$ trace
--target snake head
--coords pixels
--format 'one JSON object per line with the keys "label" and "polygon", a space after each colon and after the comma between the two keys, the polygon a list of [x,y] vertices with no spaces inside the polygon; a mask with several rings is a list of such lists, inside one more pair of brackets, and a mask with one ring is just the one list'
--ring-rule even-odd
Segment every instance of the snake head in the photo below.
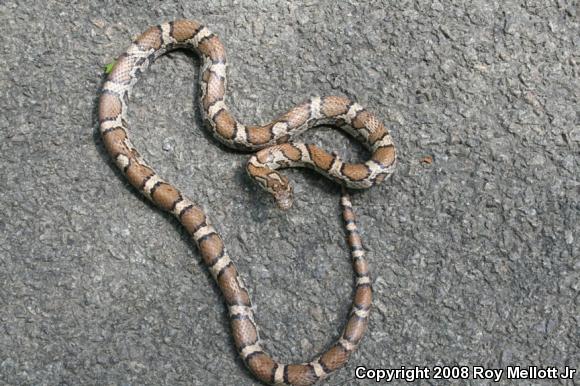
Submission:
{"label": "snake head", "polygon": [[282,176],[282,181],[277,181],[271,184],[269,189],[276,201],[277,207],[283,210],[287,210],[292,207],[293,199],[293,191],[292,187],[286,177]]}
{"label": "snake head", "polygon": [[[276,201],[278,207],[283,210],[289,209],[292,205],[293,189],[287,177],[279,173],[263,160],[264,152],[270,151],[271,148],[266,148],[251,157],[247,163],[246,170],[249,176],[257,182],[259,186],[271,194]],[[267,152],[265,156],[269,156]]]}
{"label": "snake head", "polygon": [[290,188],[290,191],[283,191],[275,194],[274,198],[275,197],[278,208],[282,210],[287,210],[291,207],[293,202],[292,197],[292,192]]}

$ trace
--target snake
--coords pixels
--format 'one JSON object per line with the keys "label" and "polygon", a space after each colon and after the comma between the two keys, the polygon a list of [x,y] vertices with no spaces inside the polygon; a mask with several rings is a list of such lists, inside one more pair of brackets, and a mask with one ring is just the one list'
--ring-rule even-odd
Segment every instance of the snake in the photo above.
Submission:
{"label": "snake", "polygon": [[[372,285],[367,261],[347,188],[362,189],[378,184],[393,173],[396,163],[396,150],[389,132],[376,116],[351,99],[341,96],[313,97],[264,125],[245,125],[235,119],[226,104],[226,53],[221,40],[205,26],[197,21],[183,19],[163,23],[149,28],[135,39],[126,51],[117,58],[100,89],[98,112],[99,127],[103,144],[117,166],[133,186],[158,208],[172,214],[183,226],[199,249],[202,259],[219,287],[227,306],[231,330],[236,348],[243,362],[256,379],[266,384],[305,386],[318,382],[345,365],[362,338],[367,327],[372,298]],[[201,90],[199,98],[204,123],[218,141],[234,149],[252,153],[246,165],[247,174],[262,188],[272,195],[279,209],[288,210],[293,204],[293,190],[288,178],[277,170],[296,166],[310,168],[342,185],[341,206],[349,250],[352,259],[355,282],[352,304],[341,335],[326,351],[305,363],[287,364],[277,361],[264,350],[249,293],[220,235],[202,208],[169,182],[161,178],[143,158],[130,140],[127,116],[130,93],[139,78],[160,55],[178,48],[193,50],[201,59],[200,84]],[[313,126],[330,125],[343,130],[362,143],[370,151],[370,159],[361,163],[349,163],[342,160],[336,152],[329,152],[315,145],[293,141],[295,137]]]}

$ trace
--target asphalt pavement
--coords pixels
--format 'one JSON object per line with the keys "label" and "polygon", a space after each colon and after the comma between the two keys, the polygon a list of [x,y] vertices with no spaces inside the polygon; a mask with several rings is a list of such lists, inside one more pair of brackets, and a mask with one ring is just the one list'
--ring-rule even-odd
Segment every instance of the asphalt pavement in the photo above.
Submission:
{"label": "asphalt pavement", "polygon": [[[394,176],[379,186],[352,195],[372,272],[375,301],[367,335],[347,366],[327,379],[326,385],[374,385],[374,380],[355,380],[356,369],[430,368],[431,374],[418,385],[449,384],[435,376],[436,366],[469,371],[454,384],[496,385],[475,375],[476,369],[504,369],[500,384],[578,384],[579,379],[508,379],[507,368],[580,369],[580,224],[580,36],[578,1],[313,1],[123,1],[0,0],[0,4],[0,301],[0,385],[256,385],[235,352],[223,299],[194,246],[176,221],[153,207],[130,186],[109,159],[98,134],[96,111],[104,68],[150,25],[182,17],[200,20],[221,37],[229,57],[228,101],[233,112],[244,123],[264,123],[313,95],[345,95],[376,113],[392,131],[400,159]],[[339,187],[309,170],[288,170],[297,198],[291,211],[283,212],[244,174],[248,155],[225,148],[209,135],[201,120],[198,86],[199,58],[193,53],[174,52],[160,58],[135,87],[129,114],[133,143],[158,172],[203,206],[222,235],[254,299],[261,334],[269,353],[283,361],[306,362],[329,346],[339,335],[347,316],[353,289],[353,277],[340,216]],[[368,156],[361,145],[329,126],[307,132],[301,137],[354,161]]]}

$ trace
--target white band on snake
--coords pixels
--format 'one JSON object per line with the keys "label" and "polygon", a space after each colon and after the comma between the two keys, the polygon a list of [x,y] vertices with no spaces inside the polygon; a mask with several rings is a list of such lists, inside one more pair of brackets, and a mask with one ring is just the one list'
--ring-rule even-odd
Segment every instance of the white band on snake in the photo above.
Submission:
{"label": "white band on snake", "polygon": [[[247,162],[247,172],[261,187],[272,194],[280,208],[287,209],[292,206],[292,189],[287,178],[276,170],[291,167],[309,167],[346,187],[358,189],[367,188],[379,183],[393,172],[396,161],[396,153],[390,133],[376,117],[358,104],[344,97],[314,97],[263,126],[245,126],[233,117],[225,104],[226,86],[226,57],[224,48],[218,37],[197,21],[177,20],[150,28],[136,39],[127,50],[118,58],[103,87],[99,102],[99,123],[105,147],[131,184],[158,207],[175,215],[195,241],[207,266],[224,296],[228,308],[234,340],[241,358],[256,378],[267,384],[311,385],[344,365],[360,341],[366,329],[372,296],[371,282],[350,199],[344,187],[341,202],[349,246],[356,278],[353,303],[344,329],[339,339],[326,351],[309,362],[300,364],[283,364],[273,359],[262,348],[249,295],[219,235],[199,206],[185,196],[175,187],[161,178],[141,157],[128,138],[127,107],[130,92],[140,75],[162,54],[176,48],[191,48],[202,58],[201,87],[201,110],[214,136],[223,143],[233,148],[252,151],[258,150]],[[362,142],[371,152],[371,158],[363,163],[346,163],[336,155],[311,144],[290,142],[294,137],[310,128],[321,124],[338,126]]]}

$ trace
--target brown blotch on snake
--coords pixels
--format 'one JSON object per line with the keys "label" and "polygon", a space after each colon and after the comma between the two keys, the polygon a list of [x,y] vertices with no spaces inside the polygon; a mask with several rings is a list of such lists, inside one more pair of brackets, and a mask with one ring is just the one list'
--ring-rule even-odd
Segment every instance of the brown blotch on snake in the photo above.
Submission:
{"label": "brown blotch on snake", "polygon": [[193,38],[197,33],[201,27],[201,24],[195,21],[187,20],[178,20],[171,22],[170,28],[172,37],[178,42],[184,42],[188,40]]}
{"label": "brown blotch on snake", "polygon": [[107,120],[111,120],[117,118],[121,113],[122,107],[122,103],[120,98],[117,94],[110,92],[103,91],[100,97],[99,110],[99,119],[101,122]]}
{"label": "brown blotch on snake", "polygon": [[351,102],[348,98],[336,96],[331,96],[324,99],[324,102],[322,107],[322,111],[325,116],[333,117],[346,114],[351,103]]}
{"label": "brown blotch on snake", "polygon": [[[201,208],[172,185],[161,178],[141,157],[128,138],[126,105],[129,94],[138,77],[160,55],[175,48],[191,48],[201,57],[203,71],[200,78],[202,112],[212,134],[221,142],[233,148],[259,152],[250,157],[246,169],[250,177],[273,196],[281,208],[288,209],[292,203],[292,188],[288,179],[276,170],[287,167],[308,167],[335,181],[354,189],[368,188],[391,175],[396,164],[396,153],[389,132],[374,115],[350,99],[340,96],[314,97],[282,114],[272,122],[259,126],[243,125],[230,113],[226,103],[226,52],[219,38],[198,22],[186,20],[177,20],[150,28],[137,38],[125,53],[120,56],[103,87],[99,102],[99,123],[105,147],[130,183],[158,207],[175,215],[198,246],[202,259],[212,274],[228,306],[233,336],[241,358],[256,378],[265,383],[306,386],[321,380],[344,365],[362,338],[367,325],[372,296],[371,281],[349,196],[343,188],[341,203],[356,280],[351,309],[345,327],[338,340],[327,350],[307,363],[287,365],[274,360],[262,348],[250,297],[226,249],[222,239]],[[323,124],[336,124],[364,144],[372,154],[365,163],[345,163],[334,153],[330,153],[314,145],[294,142],[294,138],[310,128]]]}
{"label": "brown blotch on snake", "polygon": [[152,198],[162,209],[166,211],[170,211],[173,206],[175,201],[180,197],[180,192],[176,188],[171,185],[167,183],[160,183],[151,194]]}
{"label": "brown blotch on snake", "polygon": [[308,119],[310,115],[310,103],[305,103],[292,109],[288,112],[280,117],[279,121],[284,121],[288,123],[289,128],[297,128],[305,124]]}
{"label": "brown blotch on snake", "polygon": [[235,125],[236,121],[227,110],[223,109],[218,112],[214,118],[216,125],[216,132],[223,137],[227,139],[232,139],[235,135]]}
{"label": "brown blotch on snake", "polygon": [[309,151],[313,162],[315,166],[321,169],[326,170],[330,169],[331,165],[334,160],[333,156],[324,150],[315,145],[307,145]]}
{"label": "brown blotch on snake", "polygon": [[365,165],[361,164],[344,164],[341,171],[346,177],[352,181],[358,181],[366,179],[369,175],[369,169]]}
{"label": "brown blotch on snake", "polygon": [[372,158],[375,161],[381,164],[386,165],[391,164],[394,160],[396,156],[394,146],[389,146],[380,147],[373,153]]}
{"label": "brown blotch on snake", "polygon": [[135,43],[141,50],[146,51],[150,49],[157,50],[161,48],[162,40],[162,32],[160,27],[156,26],[151,27],[136,39]]}

